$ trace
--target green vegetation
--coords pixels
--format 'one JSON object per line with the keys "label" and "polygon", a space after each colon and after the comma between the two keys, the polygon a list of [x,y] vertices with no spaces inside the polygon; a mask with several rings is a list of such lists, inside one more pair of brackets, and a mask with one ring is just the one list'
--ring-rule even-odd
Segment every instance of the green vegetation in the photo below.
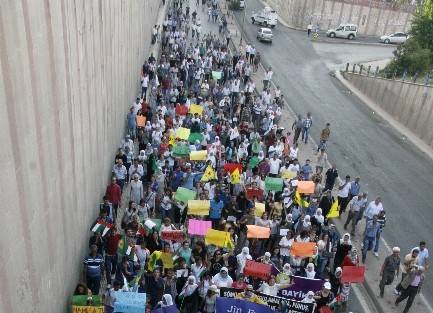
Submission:
{"label": "green vegetation", "polygon": [[406,70],[409,75],[417,74],[421,75],[432,71],[433,63],[433,0],[424,0],[423,4],[418,8],[412,21],[410,36],[406,42],[400,45],[394,53],[395,57],[393,61],[387,66],[387,72],[395,73],[399,76],[403,74]]}

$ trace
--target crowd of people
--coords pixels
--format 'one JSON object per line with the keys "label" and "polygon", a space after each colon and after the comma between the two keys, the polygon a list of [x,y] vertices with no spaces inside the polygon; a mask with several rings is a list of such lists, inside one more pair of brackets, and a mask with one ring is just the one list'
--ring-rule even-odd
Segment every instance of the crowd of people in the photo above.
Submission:
{"label": "crowd of people", "polygon": [[[312,115],[300,116],[289,129],[279,126],[283,108],[283,96],[279,88],[271,90],[272,68],[267,69],[263,81],[264,88],[258,94],[253,79],[260,57],[251,44],[241,54],[228,50],[224,20],[217,0],[209,0],[190,5],[188,1],[175,0],[161,28],[152,29],[153,42],[161,41],[161,57],[150,56],[142,66],[141,92],[127,114],[127,132],[114,158],[113,175],[100,208],[98,217],[91,227],[92,235],[89,241],[90,252],[84,261],[84,275],[86,283],[79,283],[75,294],[101,294],[101,284],[108,284],[104,296],[105,312],[113,312],[115,298],[114,291],[133,289],[147,294],[148,309],[176,304],[181,312],[196,313],[214,313],[216,298],[221,287],[240,288],[244,300],[262,303],[253,291],[276,296],[281,289],[291,285],[293,276],[324,280],[322,291],[308,293],[302,302],[316,303],[316,312],[328,305],[336,312],[345,312],[350,295],[351,283],[343,283],[341,277],[346,266],[361,266],[371,249],[377,256],[380,236],[387,222],[380,196],[370,201],[366,192],[362,191],[360,178],[347,176],[341,180],[335,164],[330,166],[327,159],[328,141],[331,135],[331,124],[326,124],[322,131],[314,160],[300,160],[298,144],[307,144],[313,120]],[[428,268],[428,251],[423,242],[405,257],[403,278],[394,291],[399,294],[396,304],[407,298],[409,308],[423,280],[424,270]],[[190,219],[212,221],[212,229],[228,232],[230,244],[218,246],[205,244],[205,236],[190,235],[187,230]],[[398,276],[400,263],[399,248],[395,247],[392,255],[386,258],[381,271],[380,294]],[[196,199],[211,202],[207,215],[189,214],[188,202],[177,199],[181,189],[193,191]],[[248,259],[272,265],[276,272],[265,280],[243,274]],[[292,256],[291,247],[295,242],[313,242],[317,244],[313,254],[307,257]],[[198,10],[207,12],[209,22],[219,23],[221,34],[203,33]],[[248,238],[248,224],[270,228],[269,238],[259,239]],[[365,222],[362,251],[357,251],[351,241],[362,218]],[[344,227],[351,230],[341,236],[328,216],[339,217],[349,208]],[[183,231],[183,241],[162,239],[162,232],[173,230]],[[306,181],[314,181],[314,191],[300,194],[298,184]],[[207,151],[202,160],[191,160],[191,152]],[[278,188],[268,186],[268,179],[281,179],[282,185]],[[160,253],[171,255],[173,264],[162,259]],[[264,210],[258,210],[258,204],[264,204]]]}

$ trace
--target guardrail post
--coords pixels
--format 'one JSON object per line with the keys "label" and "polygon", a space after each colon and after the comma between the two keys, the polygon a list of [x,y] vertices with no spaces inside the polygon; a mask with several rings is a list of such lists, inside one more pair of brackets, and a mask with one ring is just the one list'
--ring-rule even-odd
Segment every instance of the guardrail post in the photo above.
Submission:
{"label": "guardrail post", "polygon": [[346,64],[346,68],[345,72],[348,72],[349,70],[349,63]]}
{"label": "guardrail post", "polygon": [[360,66],[359,74],[362,75],[363,67],[362,63]]}
{"label": "guardrail post", "polygon": [[356,64],[353,64],[352,69],[352,73],[355,73]]}
{"label": "guardrail post", "polygon": [[371,69],[371,65],[369,65],[367,69],[367,76],[369,76]]}
{"label": "guardrail post", "polygon": [[379,66],[377,66],[375,72],[374,77],[378,77],[377,76],[379,72]]}

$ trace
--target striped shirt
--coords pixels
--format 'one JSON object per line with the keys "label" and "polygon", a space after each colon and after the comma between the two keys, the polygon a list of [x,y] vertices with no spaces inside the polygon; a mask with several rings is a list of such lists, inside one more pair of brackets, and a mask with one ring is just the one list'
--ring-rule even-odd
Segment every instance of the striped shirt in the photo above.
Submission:
{"label": "striped shirt", "polygon": [[83,262],[86,266],[86,272],[87,276],[93,277],[97,277],[101,276],[102,267],[104,263],[103,257],[99,254],[98,254],[94,257],[90,255],[89,255],[84,258]]}

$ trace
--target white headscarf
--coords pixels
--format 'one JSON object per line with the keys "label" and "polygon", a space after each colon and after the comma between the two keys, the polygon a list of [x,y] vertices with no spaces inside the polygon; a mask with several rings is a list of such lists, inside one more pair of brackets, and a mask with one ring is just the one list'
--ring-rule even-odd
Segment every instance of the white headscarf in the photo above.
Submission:
{"label": "white headscarf", "polygon": [[162,307],[170,306],[174,304],[173,303],[172,296],[169,294],[164,294],[163,296]]}
{"label": "white headscarf", "polygon": [[283,269],[283,273],[287,275],[292,275],[291,267],[289,263],[285,263],[287,264],[284,264]]}
{"label": "white headscarf", "polygon": [[349,233],[345,233],[340,240],[340,244],[341,244],[345,243],[344,238],[344,237],[348,236],[348,242],[347,240],[346,244],[351,245],[352,245],[351,240],[351,235]]}
{"label": "white headscarf", "polygon": [[316,210],[316,214],[315,212],[314,217],[319,224],[323,224],[324,222],[324,216],[322,214],[322,210],[323,209],[319,208]]}
{"label": "white headscarf", "polygon": [[303,220],[303,228],[307,228],[311,226],[310,215],[305,215],[304,219]]}
{"label": "white headscarf", "polygon": [[301,302],[304,303],[314,303],[315,301],[314,297],[312,296],[314,296],[314,292],[312,291],[308,291],[308,292],[304,298],[303,298]]}
{"label": "white headscarf", "polygon": [[[196,283],[196,279],[195,276],[191,275],[190,275],[187,280],[186,284],[184,285],[183,289],[180,294],[181,295],[186,296],[184,297],[190,296],[194,293],[198,286]],[[188,283],[192,280],[192,284]]]}
{"label": "white headscarf", "polygon": [[[316,278],[315,277],[316,272],[315,271],[314,264],[312,263],[308,263],[306,269],[306,277],[312,279]],[[307,269],[311,269],[310,271]]]}

